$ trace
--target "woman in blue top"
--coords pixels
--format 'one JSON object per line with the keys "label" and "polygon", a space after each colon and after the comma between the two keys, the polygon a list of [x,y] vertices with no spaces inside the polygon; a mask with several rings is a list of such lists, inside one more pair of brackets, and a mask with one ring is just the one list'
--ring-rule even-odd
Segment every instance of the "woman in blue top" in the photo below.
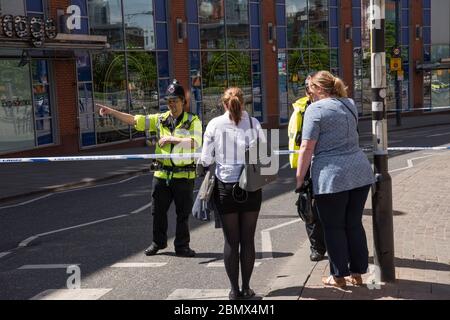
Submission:
{"label": "woman in blue top", "polygon": [[303,185],[306,172],[311,162],[311,175],[315,200],[324,230],[325,240],[330,262],[330,276],[321,280],[324,284],[343,288],[346,284],[346,280],[356,285],[362,285],[361,274],[366,273],[368,266],[368,252],[366,235],[362,223],[362,215],[371,185],[374,183],[374,175],[371,165],[366,156],[359,147],[359,139],[357,129],[357,110],[352,100],[348,98],[346,88],[342,80],[334,76],[327,71],[320,71],[310,80],[310,89],[313,95],[314,103],[310,105],[305,114],[302,135],[302,142],[299,153],[297,173],[297,189]]}

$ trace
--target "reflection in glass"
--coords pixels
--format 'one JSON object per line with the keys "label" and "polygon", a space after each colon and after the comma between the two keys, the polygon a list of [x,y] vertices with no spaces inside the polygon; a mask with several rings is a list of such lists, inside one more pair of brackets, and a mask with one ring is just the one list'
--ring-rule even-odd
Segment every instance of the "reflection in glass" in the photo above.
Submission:
{"label": "reflection in glass", "polygon": [[[127,54],[128,66],[128,76],[129,78],[128,87],[130,98],[130,114],[150,114],[159,112],[159,107],[158,102],[159,98],[158,93],[157,70],[155,52],[131,52]],[[133,127],[132,130],[133,137],[141,136],[144,134],[136,132]]]}
{"label": "reflection in glass", "polygon": [[36,133],[38,145],[44,145],[53,143],[52,126],[52,124],[51,119],[39,119],[37,120],[36,121]]}
{"label": "reflection in glass", "polygon": [[2,59],[0,62],[0,152],[18,150],[35,147],[35,137],[33,119],[33,115],[32,98],[30,84],[30,70],[28,65],[23,67],[18,67],[19,60],[8,60]]}
{"label": "reflection in glass", "polygon": [[289,51],[288,62],[289,77],[288,78],[288,104],[290,105],[305,94],[304,87],[304,83],[309,71],[309,52],[306,50],[297,50],[295,51]]}
{"label": "reflection in glass", "polygon": [[240,0],[226,0],[226,17],[227,39],[227,47],[231,49],[245,49],[249,48],[249,26],[248,13],[248,1]]}
{"label": "reflection in glass", "polygon": [[308,47],[308,34],[307,29],[308,25],[307,0],[286,0],[287,31],[288,47],[291,48],[304,48]]}
{"label": "reflection in glass", "polygon": [[203,77],[203,96],[202,121],[205,125],[213,118],[222,114],[223,110],[220,98],[225,88],[228,87],[226,63],[226,52],[202,52],[201,61],[202,59]]}
{"label": "reflection in glass", "polygon": [[225,47],[224,17],[224,5],[223,0],[198,0],[199,12],[200,23],[200,27],[201,47],[205,49],[220,49]]}
{"label": "reflection in glass", "polygon": [[[126,87],[125,64],[125,55],[122,53],[109,53],[107,54],[98,54],[93,56],[94,93],[94,98],[96,102],[108,105],[120,111],[128,112]],[[128,125],[112,117],[98,117],[96,123],[97,136],[99,144],[118,140],[129,139],[129,130]]]}
{"label": "reflection in glass", "polygon": [[123,28],[122,21],[121,0],[88,0],[89,15],[89,19],[91,34],[96,35],[102,35],[107,36],[108,42],[113,49],[123,49]]}
{"label": "reflection in glass", "polygon": [[123,2],[124,10],[124,18],[127,47],[128,49],[135,48],[150,50],[155,49],[155,34],[154,25],[153,0],[128,0]]}
{"label": "reflection in glass", "polygon": [[[33,81],[33,88],[34,104],[35,116],[37,119],[51,116],[50,101],[49,91],[48,74],[47,62],[44,60],[33,60],[31,64]],[[39,126],[35,129],[39,130]]]}

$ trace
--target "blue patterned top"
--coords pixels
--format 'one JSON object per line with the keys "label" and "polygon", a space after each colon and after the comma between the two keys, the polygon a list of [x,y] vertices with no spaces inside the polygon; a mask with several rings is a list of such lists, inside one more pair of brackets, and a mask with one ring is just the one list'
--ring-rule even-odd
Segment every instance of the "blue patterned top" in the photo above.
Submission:
{"label": "blue patterned top", "polygon": [[359,137],[357,131],[357,122],[355,117],[358,113],[353,101],[347,98],[343,98],[351,111],[338,99],[329,98],[316,101],[308,107],[305,113],[302,134],[302,139],[307,140],[316,140],[317,142],[314,152],[311,169],[311,175],[313,183],[314,195],[336,193],[353,189],[374,183],[374,173],[367,157],[359,147]]}

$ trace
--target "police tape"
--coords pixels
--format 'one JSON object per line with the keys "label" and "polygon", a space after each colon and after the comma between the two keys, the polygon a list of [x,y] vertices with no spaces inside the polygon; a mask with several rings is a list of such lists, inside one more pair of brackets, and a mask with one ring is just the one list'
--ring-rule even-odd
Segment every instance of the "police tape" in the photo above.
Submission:
{"label": "police tape", "polygon": [[[56,157],[46,157],[24,158],[0,158],[0,163],[34,163],[57,162],[84,161],[99,161],[122,160],[147,160],[170,159],[176,160],[177,159],[199,159],[202,153],[185,153],[183,154],[142,154],[120,155],[92,156],[78,156]],[[445,147],[389,147],[387,151],[439,151],[450,150],[450,145]],[[290,155],[298,152],[299,151],[283,150],[274,150],[273,155]],[[362,151],[372,151],[372,148],[363,148]]]}

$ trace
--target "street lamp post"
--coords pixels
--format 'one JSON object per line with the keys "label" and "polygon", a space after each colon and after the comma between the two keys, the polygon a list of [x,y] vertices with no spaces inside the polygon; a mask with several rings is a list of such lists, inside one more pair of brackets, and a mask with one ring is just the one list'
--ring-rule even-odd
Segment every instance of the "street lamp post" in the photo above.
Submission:
{"label": "street lamp post", "polygon": [[379,273],[380,279],[377,281],[390,282],[395,281],[394,253],[393,224],[392,195],[392,182],[388,170],[387,133],[386,104],[385,105],[386,93],[386,64],[385,41],[385,0],[371,0],[370,4],[371,65],[372,109],[372,120],[374,151],[374,168],[376,179],[375,187],[372,192],[373,220],[374,252],[374,258],[375,266],[379,267]]}

